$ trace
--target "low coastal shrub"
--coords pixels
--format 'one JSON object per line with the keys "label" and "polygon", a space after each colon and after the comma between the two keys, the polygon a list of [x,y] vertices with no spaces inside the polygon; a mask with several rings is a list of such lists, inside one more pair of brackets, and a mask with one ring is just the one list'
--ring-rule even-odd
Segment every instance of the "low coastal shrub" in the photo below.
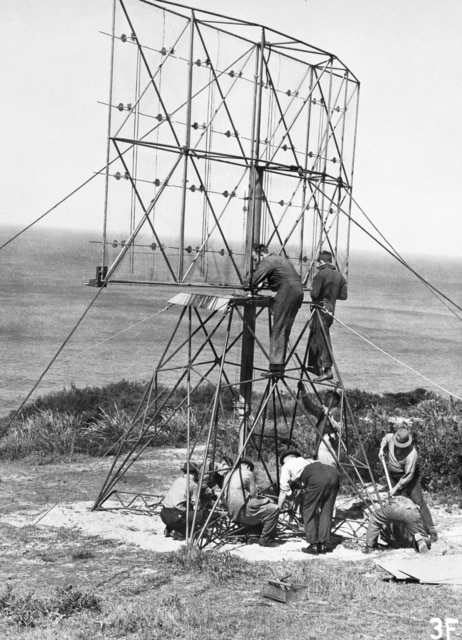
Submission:
{"label": "low coastal shrub", "polygon": [[146,382],[121,381],[101,387],[92,387],[79,388],[72,384],[69,390],[65,388],[59,391],[42,396],[21,409],[20,416],[23,420],[43,411],[50,411],[56,414],[74,414],[79,416],[82,423],[90,423],[99,419],[104,415],[112,412],[115,406],[121,411],[131,415],[135,412],[146,390]]}
{"label": "low coastal shrub", "polygon": [[56,456],[71,456],[75,450],[76,436],[80,423],[80,417],[74,414],[62,413],[56,413],[48,409],[43,409],[23,419],[18,419],[13,423],[0,440],[0,458],[15,460],[34,454],[50,457]]}
{"label": "low coastal shrub", "polygon": [[[147,390],[147,384],[122,381],[102,388],[90,387],[81,390],[73,385],[69,391],[64,390],[41,397],[21,410],[17,416],[13,414],[0,420],[0,459],[18,459],[34,454],[50,460],[57,456],[71,456],[76,453],[98,456],[115,453],[122,437],[128,435],[125,448],[137,441],[158,446],[184,446],[187,440],[187,391],[182,386],[173,392],[159,386],[156,400],[140,413],[144,421],[137,417],[140,403]],[[193,408],[190,414],[190,436],[195,439],[208,430],[202,426],[210,420],[210,413],[215,389],[213,385],[205,384],[190,394],[190,402]],[[232,394],[228,390],[220,396],[220,408],[233,416]],[[225,440],[229,440],[222,418],[218,426]]]}
{"label": "low coastal shrub", "polygon": [[462,485],[462,403],[447,399],[437,397],[424,401],[416,407],[417,420],[412,429],[416,442],[419,454],[423,486],[431,490],[445,489],[449,487],[461,489]]}
{"label": "low coastal shrub", "polygon": [[[21,409],[18,417],[25,419],[47,409],[55,413],[79,414],[82,423],[94,422],[112,413],[115,406],[119,411],[131,416],[135,415],[145,395],[149,392],[151,400],[147,409],[148,418],[155,415],[157,409],[161,412],[177,406],[186,404],[187,396],[187,391],[185,387],[179,387],[173,392],[161,384],[156,389],[149,391],[149,383],[123,380],[117,383],[113,383],[100,387],[91,387],[79,388],[72,384],[69,390],[65,388],[57,392],[41,396]],[[205,383],[191,393],[191,402],[199,413],[206,413],[211,405],[215,391],[214,385]],[[220,394],[220,402],[225,411],[231,411],[233,406],[233,397],[229,389]],[[12,418],[15,412],[11,412],[10,416],[0,421],[4,428],[6,423]]]}
{"label": "low coastal shrub", "polygon": [[[157,400],[161,408],[155,413],[154,405],[147,409],[145,422],[135,419],[140,400],[146,391],[146,384],[123,381],[103,388],[72,389],[45,396],[27,407],[9,423],[4,417],[0,430],[0,459],[17,459],[37,454],[48,459],[80,453],[97,456],[115,452],[122,437],[128,434],[127,447],[136,441],[153,446],[184,446],[187,440],[188,420],[186,388],[177,388],[174,393],[164,388],[160,389]],[[363,450],[377,479],[383,478],[383,468],[378,456],[379,445],[384,434],[404,423],[411,429],[419,452],[423,486],[431,491],[448,487],[462,488],[462,402],[440,397],[423,389],[402,393],[377,395],[355,389],[346,392],[356,425],[347,427],[349,452],[359,459],[364,459]],[[227,390],[220,395],[219,417],[213,419],[211,415],[215,390],[213,385],[204,384],[189,396],[192,409],[189,415],[190,439],[205,443],[211,421],[216,428],[215,444],[218,450],[233,456],[238,448],[239,422],[231,393]],[[300,411],[293,424],[289,419],[294,398],[286,394],[275,416],[273,406],[268,406],[268,428],[277,431],[279,448],[291,443],[307,455],[311,455],[315,445],[316,436],[313,423]],[[257,431],[249,444],[250,454],[261,445],[263,457],[267,460],[274,459],[274,440]],[[254,407],[258,407],[261,397],[255,396]]]}
{"label": "low coastal shrub", "polygon": [[[449,399],[445,399],[429,393],[410,392],[408,399],[404,394],[393,394],[392,405],[393,411],[389,410],[390,393],[385,395],[383,404],[377,403],[357,416],[358,430],[369,462],[376,478],[382,478],[385,483],[383,467],[378,457],[379,446],[383,435],[396,429],[400,426],[406,426],[411,432],[418,452],[422,484],[425,489],[436,490],[451,488],[460,491],[462,487],[462,402]],[[360,453],[359,448],[353,453],[359,457]]]}

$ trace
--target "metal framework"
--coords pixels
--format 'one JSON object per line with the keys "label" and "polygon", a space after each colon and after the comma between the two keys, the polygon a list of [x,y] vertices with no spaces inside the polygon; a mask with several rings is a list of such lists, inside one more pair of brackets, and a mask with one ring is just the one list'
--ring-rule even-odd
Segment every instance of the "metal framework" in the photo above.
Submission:
{"label": "metal framework", "polygon": [[[321,432],[300,398],[300,384],[294,393],[291,383],[305,382],[316,401],[323,403],[323,387],[315,384],[308,370],[309,326],[316,311],[305,313],[301,324],[295,325],[283,380],[259,377],[267,368],[267,346],[271,328],[271,296],[226,291],[240,288],[253,269],[251,250],[254,243],[263,243],[292,261],[306,289],[310,286],[315,259],[321,248],[330,249],[340,270],[347,276],[359,83],[351,71],[334,55],[266,27],[164,1],[118,0],[118,12],[113,15],[110,118],[116,131],[108,137],[117,157],[106,174],[106,199],[101,263],[95,284],[134,283],[200,286],[203,293],[179,293],[170,302],[182,310],[125,439],[121,445],[93,508],[105,508],[114,495],[123,506],[150,501],[139,493],[125,500],[116,485],[146,448],[168,429],[180,410],[186,413],[189,458],[196,456],[197,438],[206,436],[200,483],[215,460],[218,430],[228,428],[223,402],[231,397],[240,438],[235,447],[235,461],[248,450],[260,461],[271,490],[280,480],[277,462],[280,443],[296,443],[300,434]],[[366,504],[370,503],[367,485],[376,486],[336,364],[335,368],[341,397],[340,417],[338,423],[327,408],[328,418],[337,430],[339,449],[332,452],[349,485]],[[195,439],[191,440],[194,394],[205,382],[214,387],[209,412]],[[206,524],[188,538],[200,547],[214,539],[210,532],[223,531],[220,497],[210,510]],[[159,382],[165,373],[176,373],[176,383],[166,392]],[[187,388],[184,397],[177,402],[177,390]],[[271,440],[272,461],[265,453]]]}
{"label": "metal framework", "polygon": [[[309,313],[288,354],[286,373],[283,379],[259,377],[266,368],[268,335],[271,331],[271,299],[267,297],[222,297],[181,293],[169,301],[182,308],[178,321],[160,359],[130,427],[125,435],[93,508],[106,508],[115,498],[127,508],[134,502],[146,501],[146,496],[136,493],[124,501],[116,486],[137,459],[169,429],[179,415],[186,416],[189,457],[200,463],[201,475],[199,482],[202,487],[217,458],[217,433],[241,433],[239,443],[230,441],[235,453],[234,469],[239,458],[247,452],[258,460],[267,479],[268,490],[274,492],[279,482],[278,459],[280,446],[298,446],[303,451],[309,438],[323,435],[321,421],[314,417],[300,395],[302,382],[311,393],[310,403],[325,407],[326,418],[337,433],[338,447],[330,451],[342,473],[344,483],[368,508],[372,508],[371,493],[380,500],[373,476],[335,359],[333,359],[337,383],[315,383],[307,365],[310,345],[309,328],[318,309]],[[255,359],[254,378],[246,383],[253,384],[255,407],[253,411],[239,391],[243,386],[233,382],[241,370],[239,355],[245,327],[245,306],[257,306],[257,324],[254,336],[257,351]],[[217,502],[211,507],[206,523],[191,536],[191,542],[202,546],[216,540],[231,531],[224,515],[221,499],[226,489],[226,480]],[[205,382],[213,388],[208,412],[199,425],[191,426],[195,393]],[[341,394],[340,407],[336,418],[324,392],[333,389]],[[168,388],[162,385],[162,375],[171,376],[172,370],[177,372],[177,383]],[[231,419],[222,404],[232,398],[235,418]],[[289,518],[284,527],[294,530],[293,518]],[[151,496],[151,502],[156,508],[159,504],[158,496]],[[187,392],[178,398],[178,390],[185,388]],[[204,448],[198,448],[199,440],[206,442]],[[292,390],[293,383],[297,383],[297,391]],[[298,522],[295,517],[295,529],[299,530]],[[230,532],[235,536],[237,527]],[[314,439],[309,445],[314,449]]]}
{"label": "metal framework", "polygon": [[315,258],[321,246],[332,251],[342,272],[347,274],[352,186],[359,91],[359,83],[353,73],[334,55],[266,27],[164,1],[119,0],[114,23],[110,110],[113,131],[109,140],[117,156],[106,176],[109,185],[104,229],[102,265],[111,281],[230,287],[240,286],[252,267],[249,249],[253,242],[262,242],[291,259],[308,287]]}

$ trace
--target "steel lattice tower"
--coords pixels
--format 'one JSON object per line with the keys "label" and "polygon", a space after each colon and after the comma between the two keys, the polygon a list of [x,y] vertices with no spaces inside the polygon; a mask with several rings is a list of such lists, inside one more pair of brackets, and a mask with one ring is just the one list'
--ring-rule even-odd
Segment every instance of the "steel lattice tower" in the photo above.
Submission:
{"label": "steel lattice tower", "polygon": [[[251,250],[254,243],[263,242],[292,261],[308,291],[319,249],[330,249],[340,270],[347,276],[359,86],[357,78],[335,55],[263,26],[161,0],[119,0],[114,18],[109,109],[110,146],[116,156],[106,172],[106,199],[101,263],[95,284],[142,283],[196,288],[194,293],[179,293],[169,301],[181,308],[180,316],[152,377],[127,437],[140,436],[128,454],[122,454],[123,444],[94,506],[99,508],[115,490],[116,483],[161,430],[169,428],[164,411],[180,384],[187,385],[187,399],[178,405],[190,411],[192,394],[206,381],[215,387],[208,424],[206,459],[215,455],[214,443],[223,392],[232,394],[240,427],[239,457],[251,444],[261,459],[263,438],[269,422],[269,406],[281,406],[281,391],[293,399],[293,410],[281,412],[291,434],[299,415],[311,421],[288,381],[307,381],[315,397],[321,400],[319,389],[313,384],[306,366],[306,340],[310,312],[292,342],[287,376],[282,382],[260,381],[262,393],[254,412],[253,394],[259,370],[266,369],[268,331],[271,326],[270,297],[243,295],[242,284],[253,268]],[[348,435],[364,454],[347,398],[342,394],[341,449],[336,454],[352,484],[366,475],[374,482],[366,457],[351,459],[346,443]],[[167,398],[158,394],[158,382],[165,371],[177,370],[177,380]],[[272,431],[278,451],[276,417]],[[338,387],[344,387],[337,369]],[[254,437],[260,432],[260,446]]]}

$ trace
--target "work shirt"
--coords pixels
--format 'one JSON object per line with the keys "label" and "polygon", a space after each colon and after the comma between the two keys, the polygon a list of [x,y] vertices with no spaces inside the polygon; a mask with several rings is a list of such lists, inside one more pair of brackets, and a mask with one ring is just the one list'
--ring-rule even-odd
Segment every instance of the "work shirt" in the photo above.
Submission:
{"label": "work shirt", "polygon": [[425,527],[419,507],[410,498],[403,496],[393,496],[389,501],[385,503],[373,513],[371,515],[366,536],[366,542],[367,546],[373,547],[377,542],[380,532],[387,539],[391,536],[393,540],[405,546],[412,545],[416,539],[416,533],[423,537],[427,536]]}
{"label": "work shirt", "polygon": [[[188,496],[187,475],[177,478],[172,484],[165,497],[162,505],[166,508],[175,508],[181,511],[186,511],[187,498]],[[192,506],[198,501],[198,485],[190,475],[189,478],[189,501]]]}
{"label": "work shirt", "polygon": [[334,444],[331,440],[330,436],[327,434],[323,436],[320,442],[316,458],[318,461],[326,465],[337,467],[337,462],[332,450],[335,451]]}
{"label": "work shirt", "polygon": [[295,457],[293,458],[286,458],[282,466],[280,476],[280,489],[288,496],[292,495],[292,491],[291,484],[299,480],[306,466],[314,462],[314,459],[306,459],[302,457]]}
{"label": "work shirt", "polygon": [[329,263],[324,263],[318,269],[316,274],[313,279],[310,295],[313,302],[317,304],[322,305],[333,314],[335,310],[336,300],[347,300],[347,284],[345,279],[335,266]]}
{"label": "work shirt", "polygon": [[395,446],[393,440],[394,434],[390,433],[384,436],[381,443],[381,448],[388,448],[388,468],[392,476],[400,476],[400,478],[396,485],[396,491],[399,491],[406,487],[413,479],[417,471],[418,455],[415,447],[412,447],[408,454],[404,457],[399,457],[400,448]]}
{"label": "work shirt", "polygon": [[262,259],[258,265],[252,277],[252,285],[256,286],[266,279],[269,287],[273,291],[279,291],[283,285],[285,286],[289,284],[301,294],[303,293],[300,276],[296,271],[293,265],[283,256],[274,254],[270,254]]}
{"label": "work shirt", "polygon": [[257,496],[257,489],[253,472],[249,469],[239,465],[232,474],[229,481],[227,489],[227,498],[226,502],[228,512],[232,520],[236,518],[244,505],[249,498]]}
{"label": "work shirt", "polygon": [[405,496],[394,496],[384,505],[383,509],[390,517],[401,518],[404,520],[407,516],[407,514],[420,514],[420,510],[418,505],[414,503],[411,499]]}

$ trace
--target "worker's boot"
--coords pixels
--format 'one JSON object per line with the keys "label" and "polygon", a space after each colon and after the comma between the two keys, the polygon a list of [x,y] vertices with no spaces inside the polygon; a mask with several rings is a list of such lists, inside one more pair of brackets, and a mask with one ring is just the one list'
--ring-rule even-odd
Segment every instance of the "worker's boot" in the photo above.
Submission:
{"label": "worker's boot", "polygon": [[331,369],[332,368],[324,368],[323,373],[314,380],[314,382],[321,382],[331,380],[333,379],[333,375]]}
{"label": "worker's boot", "polygon": [[431,543],[436,543],[438,540],[438,534],[435,528],[436,527],[431,527],[429,530],[430,539]]}
{"label": "worker's boot", "polygon": [[265,373],[262,374],[262,377],[269,378],[274,378],[278,379],[284,377],[284,365],[276,364],[270,364],[269,367],[269,371]]}
{"label": "worker's boot", "polygon": [[175,540],[180,541],[184,541],[186,536],[177,531],[173,530],[171,533],[171,537]]}
{"label": "worker's boot", "polygon": [[431,545],[430,540],[429,538],[420,534],[415,534],[414,537],[415,543],[417,547],[418,552],[421,553],[427,553],[429,550]]}

